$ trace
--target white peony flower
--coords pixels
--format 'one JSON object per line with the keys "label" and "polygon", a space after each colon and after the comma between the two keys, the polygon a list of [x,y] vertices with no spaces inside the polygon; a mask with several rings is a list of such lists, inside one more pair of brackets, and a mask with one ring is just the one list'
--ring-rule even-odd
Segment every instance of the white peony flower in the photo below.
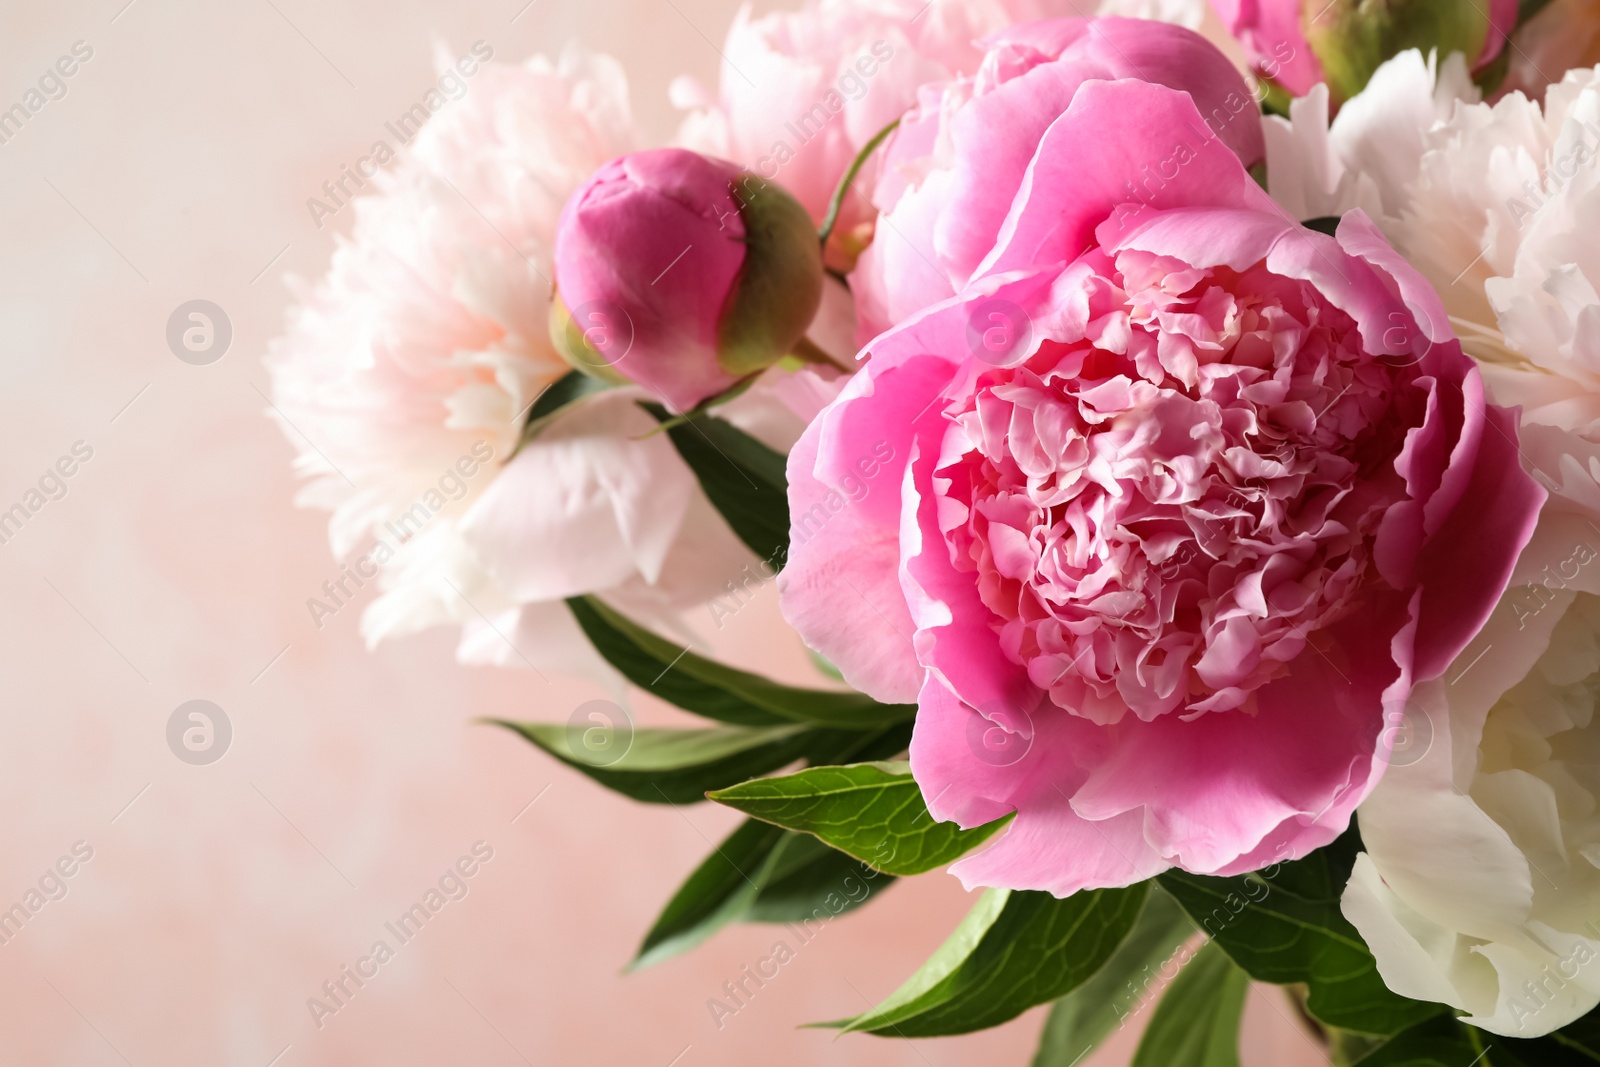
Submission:
{"label": "white peony flower", "polygon": [[1560,430],[1533,426],[1522,440],[1530,463],[1565,472],[1568,481],[1549,500],[1506,594],[1486,628],[1443,676],[1417,690],[1407,716],[1407,748],[1420,759],[1398,759],[1357,812],[1364,845],[1343,898],[1343,911],[1371,947],[1386,985],[1405,996],[1448,1004],[1469,1013],[1465,1021],[1498,1034],[1530,1039],[1570,1023],[1600,1004],[1600,720],[1595,714],[1600,698],[1600,489],[1586,471],[1600,472],[1600,445]]}
{"label": "white peony flower", "polygon": [[1463,344],[1480,362],[1495,401],[1522,407],[1521,452],[1527,468],[1553,493],[1496,616],[1444,677],[1419,689],[1408,727],[1423,757],[1393,765],[1357,814],[1365,846],[1344,896],[1344,911],[1371,946],[1385,981],[1399,993],[1464,1009],[1473,1024],[1506,1036],[1535,1037],[1570,1023],[1600,1003],[1600,728],[1594,717],[1600,680],[1600,241],[1600,69],[1573,70],[1549,88],[1542,106],[1513,91],[1492,105],[1482,103],[1458,55],[1439,65],[1412,51],[1387,62],[1329,126],[1324,91],[1294,103],[1289,120],[1268,120],[1269,184],[1284,209],[1303,218],[1362,207],[1438,291]]}
{"label": "white peony flower", "polygon": [[[1498,403],[1539,406],[1575,400],[1574,392],[1548,375],[1575,380],[1583,394],[1594,394],[1600,379],[1582,365],[1589,327],[1580,321],[1600,282],[1600,246],[1591,239],[1600,201],[1600,68],[1572,70],[1548,89],[1543,106],[1513,91],[1492,105],[1483,103],[1458,54],[1439,64],[1412,50],[1385,62],[1363,92],[1348,102],[1329,126],[1324,89],[1295,102],[1289,119],[1267,118],[1269,189],[1284,209],[1300,219],[1364,208],[1398,250],[1435,285],[1467,350],[1486,363],[1485,373]],[[1600,404],[1581,413],[1531,418],[1574,425],[1600,417]]]}
{"label": "white peony flower", "polygon": [[1359,207],[1374,218],[1394,220],[1408,204],[1427,149],[1427,132],[1454,113],[1458,101],[1479,99],[1462,56],[1452,53],[1441,66],[1434,55],[1425,60],[1417,50],[1400,53],[1378,68],[1364,91],[1346,102],[1330,126],[1328,118],[1329,93],[1324,85],[1291,102],[1289,119],[1268,115],[1264,120],[1270,193],[1294,218],[1335,216]]}
{"label": "white peony flower", "polygon": [[1600,416],[1600,222],[1600,68],[1572,71],[1548,90],[1543,114],[1514,95],[1496,104],[1496,118],[1522,135],[1518,162],[1526,180],[1506,198],[1507,226],[1516,228],[1515,252],[1508,268],[1485,280],[1485,292],[1508,350],[1487,380],[1503,403],[1524,405],[1525,419],[1573,428],[1589,426]]}
{"label": "white peony flower", "polygon": [[[466,95],[441,109],[351,203],[356,218],[350,238],[339,240],[328,275],[313,285],[298,284],[286,334],[269,351],[275,414],[300,453],[295,466],[309,481],[297,501],[333,511],[329,534],[346,580],[376,579],[382,593],[365,610],[361,628],[370,643],[442,624],[465,623],[460,655],[466,661],[601,670],[560,598],[595,592],[652,622],[711,597],[754,558],[713,510],[668,439],[634,403],[644,395],[631,387],[599,395],[561,416],[513,459],[526,412],[543,389],[568,371],[547,340],[552,245],[559,215],[572,191],[604,162],[636,147],[624,75],[615,60],[569,47],[555,65],[539,56],[521,65],[487,63],[466,79]],[[726,416],[774,447],[786,450],[830,392],[812,373],[775,372],[725,409]],[[355,596],[347,580],[307,600],[317,624]]]}

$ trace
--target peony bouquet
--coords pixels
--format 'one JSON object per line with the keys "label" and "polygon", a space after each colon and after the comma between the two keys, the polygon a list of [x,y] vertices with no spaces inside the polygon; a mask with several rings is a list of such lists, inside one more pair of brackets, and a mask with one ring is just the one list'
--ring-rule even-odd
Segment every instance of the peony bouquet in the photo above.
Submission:
{"label": "peony bouquet", "polygon": [[[501,724],[607,788],[647,804],[725,804],[749,817],[672,893],[632,964],[655,964],[736,921],[808,923],[872,901],[895,879],[949,867],[976,902],[942,948],[881,1005],[825,1025],[892,1038],[968,1033],[1052,1002],[1036,1065],[1071,1067],[1139,1007],[1154,1001],[1136,1064],[1230,1065],[1248,982],[1281,985],[1335,1063],[1374,1067],[1600,1063],[1600,202],[1600,9],[1584,0],[1434,0],[1116,4],[1081,18],[1068,0],[811,0],[799,11],[735,20],[716,91],[680,78],[671,96],[687,113],[674,144],[641,144],[617,63],[577,48],[517,66],[489,62],[360,198],[327,277],[304,287],[270,359],[278,411],[301,446],[305,503],[332,509],[332,547],[382,588],[361,622],[369,640],[459,622],[463,661],[593,674],[624,703],[630,685],[705,719],[697,729],[636,728],[620,703],[596,699],[564,719]],[[810,688],[708,657],[700,619],[720,625],[769,583],[821,673]],[[706,1004],[718,1025],[751,993],[735,986]]]}

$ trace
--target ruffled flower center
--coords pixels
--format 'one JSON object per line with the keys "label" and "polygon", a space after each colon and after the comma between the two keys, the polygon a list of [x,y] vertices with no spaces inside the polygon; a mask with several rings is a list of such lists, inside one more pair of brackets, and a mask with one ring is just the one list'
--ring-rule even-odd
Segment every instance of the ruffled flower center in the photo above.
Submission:
{"label": "ruffled flower center", "polygon": [[943,413],[951,424],[935,476],[942,527],[955,565],[972,573],[1005,651],[1058,706],[1102,724],[1118,721],[1128,709],[1144,721],[1176,710],[1187,716],[1251,706],[1251,693],[1284,671],[1317,632],[1351,610],[1369,578],[1372,541],[1384,511],[1407,494],[1394,462],[1425,402],[1413,368],[1363,351],[1354,321],[1306,284],[1265,270],[1198,269],[1171,258],[1128,251],[1090,254],[1069,269],[1055,293],[1072,292],[1083,337],[1071,342],[1048,341],[1019,365],[984,370],[972,392]]}

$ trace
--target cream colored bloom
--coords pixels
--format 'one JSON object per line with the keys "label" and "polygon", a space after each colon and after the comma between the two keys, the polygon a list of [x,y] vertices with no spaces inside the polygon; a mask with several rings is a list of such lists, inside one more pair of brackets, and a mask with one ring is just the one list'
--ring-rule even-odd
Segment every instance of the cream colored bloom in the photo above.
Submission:
{"label": "cream colored bloom", "polygon": [[[468,79],[464,97],[445,106],[353,202],[352,235],[340,240],[327,276],[299,286],[286,333],[269,352],[276,415],[300,453],[295,466],[307,480],[298,502],[331,510],[330,541],[348,571],[374,577],[382,593],[366,607],[361,628],[370,643],[439,625],[464,623],[463,660],[563,669],[599,667],[560,599],[579,593],[602,593],[624,609],[656,622],[722,592],[725,581],[756,561],[713,510],[669,440],[634,402],[644,396],[633,388],[604,393],[558,419],[513,458],[526,412],[540,391],[568,371],[547,340],[552,246],[559,216],[571,192],[604,162],[637,146],[622,69],[609,58],[570,47],[555,64],[539,56],[521,65],[487,63]],[[726,415],[775,447],[786,449],[830,392],[811,374],[778,372],[725,409]]]}
{"label": "cream colored bloom", "polygon": [[1600,213],[1600,68],[1568,70],[1539,103],[1513,92],[1491,105],[1482,103],[1458,55],[1439,65],[1410,50],[1384,64],[1364,92],[1348,102],[1330,126],[1322,90],[1294,103],[1290,120],[1267,119],[1269,183],[1275,199],[1297,218],[1339,214],[1356,206],[1367,210],[1396,248],[1434,283],[1467,350],[1487,364],[1485,372],[1498,403],[1543,406],[1566,403],[1564,415],[1529,413],[1537,420],[1577,427],[1600,417],[1600,405],[1587,400],[1600,390],[1600,336],[1591,322],[1600,280],[1600,245],[1591,236]]}
{"label": "cream colored bloom", "polygon": [[[1503,1036],[1536,1037],[1570,1023],[1600,1004],[1600,718],[1600,513],[1594,481],[1586,478],[1572,496],[1553,496],[1509,590],[1489,624],[1443,677],[1417,689],[1406,723],[1409,747],[1424,754],[1414,762],[1398,759],[1357,812],[1365,847],[1343,896],[1343,910],[1371,947],[1386,985],[1405,996],[1448,1004],[1468,1013],[1466,1021]],[[1559,431],[1536,428],[1524,445],[1537,460],[1571,468],[1599,463],[1600,448]]]}
{"label": "cream colored bloom", "polygon": [[1321,92],[1294,103],[1289,121],[1268,120],[1269,183],[1279,204],[1302,219],[1362,207],[1439,292],[1462,343],[1480,362],[1495,401],[1522,407],[1520,449],[1525,466],[1553,493],[1492,622],[1442,678],[1419,688],[1407,725],[1420,760],[1397,760],[1357,814],[1365,846],[1344,897],[1344,911],[1371,946],[1386,984],[1403,995],[1450,1004],[1469,1013],[1467,1021],[1505,1036],[1536,1037],[1571,1022],[1600,1003],[1600,726],[1594,716],[1600,682],[1600,238],[1600,69],[1569,70],[1538,103],[1512,92],[1491,105],[1481,102],[1458,56],[1438,65],[1411,51],[1388,62],[1329,126]]}

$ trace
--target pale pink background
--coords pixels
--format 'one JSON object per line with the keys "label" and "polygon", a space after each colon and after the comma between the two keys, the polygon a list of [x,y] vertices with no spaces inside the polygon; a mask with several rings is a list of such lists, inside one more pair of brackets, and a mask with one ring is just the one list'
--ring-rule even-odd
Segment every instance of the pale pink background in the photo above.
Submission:
{"label": "pale pink background", "polygon": [[[73,1065],[624,1064],[1026,1064],[1043,1011],[978,1036],[907,1043],[795,1029],[797,1024],[854,1012],[891,991],[942,939],[970,903],[958,883],[940,873],[896,885],[881,901],[828,927],[742,1012],[715,1029],[705,1003],[780,936],[772,927],[731,928],[691,955],[631,977],[619,972],[667,893],[735,821],[725,810],[640,806],[612,796],[474,716],[561,718],[598,691],[580,682],[454,665],[454,634],[440,632],[365,652],[356,634],[358,603],[316,629],[304,603],[336,571],[321,514],[294,510],[289,445],[265,415],[263,349],[283,319],[283,272],[319,273],[348,212],[319,233],[304,202],[431,84],[434,41],[462,49],[483,38],[503,60],[556,49],[574,35],[625,60],[644,127],[664,137],[673,122],[664,87],[680,71],[711,78],[733,0],[535,0],[395,0],[334,5],[312,0],[101,0],[8,7],[0,48],[0,107],[8,106],[78,39],[95,54],[0,157],[0,510],[81,438],[95,455],[0,553],[0,819],[0,909],[11,904],[79,839],[95,850],[70,887],[0,951],[0,1062]],[[461,901],[452,903],[319,1031],[305,1004],[478,839],[496,850]],[[200,296],[227,309],[236,337],[221,363],[193,368],[167,351],[163,327],[175,305]],[[231,751],[208,768],[181,764],[164,742],[168,715],[193,697],[217,701],[235,726]],[[1247,1014],[1246,1064],[1321,1062],[1276,995],[1256,997]],[[726,654],[803,677],[799,648],[777,620],[770,592],[731,629]],[[1135,1037],[1131,1026],[1088,1064],[1126,1063]],[[645,706],[645,721],[668,721],[675,712]]]}

